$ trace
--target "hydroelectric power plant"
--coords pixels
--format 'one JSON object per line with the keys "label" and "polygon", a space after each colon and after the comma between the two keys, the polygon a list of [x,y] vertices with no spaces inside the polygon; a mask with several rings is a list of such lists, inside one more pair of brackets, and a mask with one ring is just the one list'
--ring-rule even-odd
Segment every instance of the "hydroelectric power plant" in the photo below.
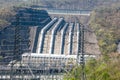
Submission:
{"label": "hydroelectric power plant", "polygon": [[[90,11],[72,11],[64,12],[64,9],[59,15],[57,11],[58,10],[43,10],[28,8],[22,8],[17,10],[17,12],[16,16],[11,23],[12,24],[1,31],[1,33],[4,36],[0,36],[1,37],[0,41],[2,46],[1,47],[1,54],[4,54],[5,57],[3,61],[6,61],[6,63],[1,63],[0,74],[0,79],[10,79],[14,80],[19,79],[23,79],[30,80],[28,79],[43,80],[63,80],[63,73],[65,73],[69,71],[76,65],[84,64],[85,61],[89,60],[89,58],[95,58],[100,54],[95,54],[85,53],[84,50],[84,36],[85,26],[80,22],[76,16],[83,16],[87,17],[90,15]],[[6,31],[9,35],[4,34]],[[66,15],[70,15],[66,17],[65,18]]]}

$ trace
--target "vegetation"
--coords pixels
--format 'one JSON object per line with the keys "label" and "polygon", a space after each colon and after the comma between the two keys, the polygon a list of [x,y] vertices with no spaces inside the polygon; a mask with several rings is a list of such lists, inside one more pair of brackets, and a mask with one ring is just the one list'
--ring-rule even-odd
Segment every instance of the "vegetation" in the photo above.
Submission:
{"label": "vegetation", "polygon": [[[120,75],[119,77],[120,73],[120,64],[119,66],[120,59],[120,55],[114,54],[115,55],[110,55],[109,58],[108,57],[106,62],[104,59],[97,59],[99,60],[93,59],[90,60],[86,63],[85,70],[84,70],[86,74],[86,79],[89,80],[120,80]],[[81,80],[81,66],[76,66],[78,67],[73,68],[73,70],[66,74],[65,73],[64,80]]]}
{"label": "vegetation", "polygon": [[49,8],[53,8],[66,9],[93,9],[99,6],[105,5],[110,6],[111,6],[111,4],[120,2],[120,0],[1,0],[0,3],[0,7],[4,7],[2,6],[6,7],[6,5],[9,6],[13,5],[16,6],[22,6],[27,5],[25,6],[36,5],[45,6]]}
{"label": "vegetation", "polygon": [[90,26],[95,32],[97,36],[99,47],[100,45],[100,49],[102,53],[102,54],[113,53],[111,52],[116,52],[117,47],[117,43],[120,39],[120,34],[119,36],[120,32],[120,17],[119,19],[120,15],[120,7],[112,7],[110,8],[104,7],[100,9],[96,9],[95,12],[94,10],[91,16],[90,25]]}
{"label": "vegetation", "polygon": [[9,25],[12,20],[12,17],[15,15],[15,11],[13,10],[13,6],[17,4],[18,2],[17,1],[19,0],[0,0],[0,30]]}
{"label": "vegetation", "polygon": [[5,27],[10,24],[10,23],[12,20],[12,18],[15,14],[14,10],[12,9],[14,8],[2,8],[4,9],[0,9],[0,29],[4,28]]}
{"label": "vegetation", "polygon": [[33,2],[39,5],[39,3],[40,3],[45,6],[48,6],[50,8],[65,9],[90,9],[91,10],[99,6],[105,5],[110,6],[111,6],[111,4],[120,2],[120,0],[44,0],[46,1],[38,0],[33,0],[35,1],[31,0]]}
{"label": "vegetation", "polygon": [[1,57],[0,55],[0,62],[3,58],[2,55]]}
{"label": "vegetation", "polygon": [[[94,30],[97,37],[99,46],[102,53],[102,58],[98,59],[92,59],[87,62],[85,68],[84,72],[85,70],[87,80],[120,80],[120,66],[119,64],[120,60],[120,56],[117,52],[116,54],[117,44],[120,39],[120,22],[120,6],[116,5],[117,6],[113,5],[112,7],[102,7],[93,11],[91,15],[90,21],[89,23],[92,30]],[[65,75],[64,80],[81,80],[81,66],[75,66],[71,71],[66,74]]]}

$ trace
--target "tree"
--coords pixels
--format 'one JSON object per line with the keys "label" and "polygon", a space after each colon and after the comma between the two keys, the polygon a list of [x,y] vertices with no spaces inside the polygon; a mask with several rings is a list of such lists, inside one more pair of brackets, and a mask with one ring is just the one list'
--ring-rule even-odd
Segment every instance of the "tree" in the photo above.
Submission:
{"label": "tree", "polygon": [[[120,65],[119,64],[120,60],[120,56],[119,55],[115,57],[113,57],[106,59],[108,61],[105,61],[103,57],[97,60],[95,59],[90,59],[86,64],[85,70],[86,74],[86,76],[87,80],[120,80],[120,75],[119,77],[120,73],[120,67],[119,69]],[[64,80],[81,80],[81,74],[80,76],[81,72],[81,66],[77,66],[73,68],[72,71],[68,72],[70,73],[65,74]],[[109,54],[108,57],[110,57]]]}

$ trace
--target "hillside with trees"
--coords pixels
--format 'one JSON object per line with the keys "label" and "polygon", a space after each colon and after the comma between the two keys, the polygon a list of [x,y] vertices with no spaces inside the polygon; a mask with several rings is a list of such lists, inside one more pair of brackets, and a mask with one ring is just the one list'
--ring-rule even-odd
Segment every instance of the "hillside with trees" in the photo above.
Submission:
{"label": "hillside with trees", "polygon": [[96,10],[92,12],[91,16],[90,25],[92,29],[93,30],[94,30],[97,36],[98,42],[98,43],[100,47],[101,52],[104,54],[115,52],[116,52],[117,46],[118,43],[120,39],[120,34],[119,36],[120,32],[120,7],[118,6],[114,7],[103,7],[99,9],[96,9]]}
{"label": "hillside with trees", "polygon": [[52,8],[63,9],[77,9],[75,10],[83,9],[87,9],[92,10],[100,6],[101,6],[105,5],[109,7],[110,6],[115,4],[116,6],[116,4],[119,5],[120,1],[120,0],[56,0],[58,1],[54,0],[43,0],[45,1],[41,0],[0,0],[0,28],[4,26],[7,26],[9,24],[10,18],[14,14],[13,7],[14,6],[21,6],[19,7],[24,6],[30,6],[35,5],[44,6],[48,8]]}
{"label": "hillside with trees", "polygon": [[[101,58],[97,59],[92,59],[87,62],[84,69],[85,75],[87,80],[120,80],[120,64],[119,66],[120,59],[120,55],[117,54],[113,54],[115,55],[112,55],[105,59]],[[71,71],[64,75],[64,80],[84,80],[80,78],[83,76],[81,76],[82,70],[81,66],[76,65]]]}
{"label": "hillside with trees", "polygon": [[[77,9],[75,10],[84,9],[92,10],[95,9],[97,7],[105,5],[107,6],[111,6],[113,4],[119,3],[120,1],[120,0],[43,0],[45,1],[41,0],[29,0],[29,4],[30,3],[34,5],[36,4],[37,5],[42,5],[47,7],[50,8],[65,9]],[[28,2],[27,0],[26,3]]]}
{"label": "hillside with trees", "polygon": [[1,30],[7,26],[11,24],[10,23],[12,19],[12,18],[15,14],[15,12],[13,8],[13,6],[15,6],[18,2],[19,4],[19,0],[17,3],[17,0],[0,0],[0,30]]}
{"label": "hillside with trees", "polygon": [[7,26],[10,25],[11,22],[14,15],[15,15],[15,10],[14,12],[13,8],[2,8],[4,9],[0,9],[0,30],[1,30]]}
{"label": "hillside with trees", "polygon": [[[120,58],[120,54],[117,53],[117,46],[120,41],[120,10],[120,6],[116,4],[116,5],[110,7],[106,7],[106,6],[95,9],[92,13],[90,19],[89,24],[90,28],[94,31],[97,37],[98,43],[99,46],[102,54],[102,56],[96,59],[91,59],[87,62],[86,63],[84,70],[85,74],[87,80],[120,80],[120,64],[119,66]],[[64,80],[82,80],[81,77],[82,71],[82,67],[78,65],[76,65],[73,69],[64,76]]]}

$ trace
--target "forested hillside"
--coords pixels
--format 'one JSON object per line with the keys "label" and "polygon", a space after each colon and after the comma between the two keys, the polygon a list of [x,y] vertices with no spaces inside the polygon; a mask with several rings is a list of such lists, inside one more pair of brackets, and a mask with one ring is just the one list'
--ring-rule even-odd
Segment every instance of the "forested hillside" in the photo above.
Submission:
{"label": "forested hillside", "polygon": [[120,0],[0,0],[0,27],[6,26],[9,22],[9,20],[8,20],[13,13],[12,6],[28,6],[35,5],[44,6],[50,8],[66,9],[77,9],[75,10],[82,9],[92,9],[92,10],[100,6],[106,5],[104,6],[110,6],[115,4],[116,6],[116,4],[119,5],[120,1]]}
{"label": "forested hillside", "polygon": [[12,19],[15,14],[15,10],[14,12],[13,8],[2,8],[4,9],[0,9],[0,30],[9,25],[12,20]]}
{"label": "forested hillside", "polygon": [[116,6],[112,7],[103,7],[99,9],[97,9],[94,11],[93,12],[91,16],[90,25],[91,27],[95,32],[97,36],[99,47],[100,45],[100,49],[104,55],[106,53],[116,52],[117,46],[117,44],[120,39],[120,34],[119,36],[120,32],[120,7],[118,6],[114,7]]}
{"label": "forested hillside", "polygon": [[120,0],[28,0],[30,1],[25,1],[31,3],[34,5],[34,4],[46,6],[49,8],[65,9],[79,9],[77,10],[82,9],[86,9],[93,10],[93,9],[98,7],[101,6],[106,5],[107,6],[111,6],[113,4],[120,3]]}
{"label": "forested hillside", "polygon": [[64,80],[82,80],[81,77],[83,76],[81,76],[83,72],[82,71],[84,70],[86,77],[87,80],[120,80],[120,64],[119,66],[120,58],[120,54],[117,53],[117,46],[120,41],[120,7],[118,2],[117,4],[113,4],[110,6],[105,6],[105,5],[96,9],[92,11],[89,23],[90,28],[94,31],[97,37],[98,43],[99,46],[102,54],[103,55],[99,58],[95,59],[91,59],[87,62],[86,63],[84,69],[83,68],[83,67],[77,65],[69,72],[64,76]]}
{"label": "forested hillside", "polygon": [[[13,10],[13,6],[17,4],[18,3],[20,2],[17,0],[0,0],[0,30],[9,25],[11,21],[13,16],[15,15],[15,11]],[[17,1],[18,1],[18,2],[17,3]]]}

